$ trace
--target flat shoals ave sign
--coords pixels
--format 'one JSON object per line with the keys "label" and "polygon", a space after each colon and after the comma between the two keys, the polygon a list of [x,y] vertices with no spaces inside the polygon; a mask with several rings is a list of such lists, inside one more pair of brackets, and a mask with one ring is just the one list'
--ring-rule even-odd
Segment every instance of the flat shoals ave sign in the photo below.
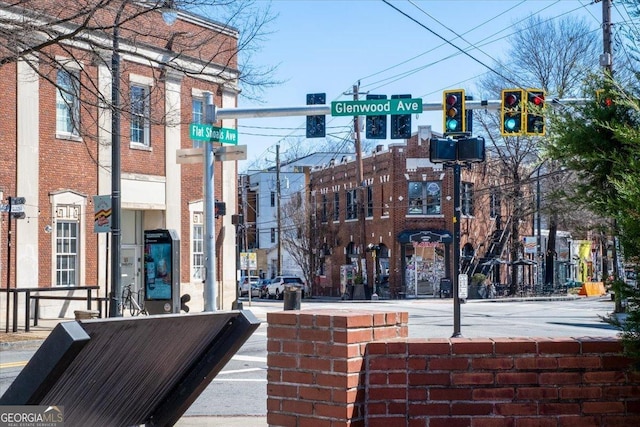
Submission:
{"label": "flat shoals ave sign", "polygon": [[236,129],[224,128],[203,124],[192,124],[190,126],[190,138],[194,140],[199,140],[213,142],[217,142],[236,145],[238,144],[238,135]]}
{"label": "flat shoals ave sign", "polygon": [[331,103],[331,116],[390,115],[417,114],[423,111],[422,98],[413,98],[405,99],[399,98],[397,99],[363,100],[361,101],[335,101]]}

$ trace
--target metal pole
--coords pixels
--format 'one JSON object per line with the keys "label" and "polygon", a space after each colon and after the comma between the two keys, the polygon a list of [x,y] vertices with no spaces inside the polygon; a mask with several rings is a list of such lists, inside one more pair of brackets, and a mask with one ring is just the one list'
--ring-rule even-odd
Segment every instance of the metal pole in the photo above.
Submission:
{"label": "metal pole", "polygon": [[452,277],[454,310],[454,329],[452,337],[461,337],[461,318],[459,292],[460,255],[460,196],[461,166],[457,161],[453,166],[454,174],[454,208],[453,229],[453,257],[454,269]]}
{"label": "metal pole", "polygon": [[543,272],[542,252],[541,225],[541,197],[540,174],[540,169],[541,165],[539,165],[537,169],[537,188],[536,203],[537,225],[537,269],[538,269],[537,280],[538,281],[537,285],[539,289],[542,289],[544,278],[546,276],[546,272]]}
{"label": "metal pole", "polygon": [[[8,333],[9,331],[9,323],[10,315],[9,317],[10,299],[11,301],[10,294],[11,268],[11,249],[12,227],[12,218],[11,209],[12,205],[10,196],[8,199],[9,203],[8,220],[7,247],[7,264],[6,271],[7,269],[6,288],[6,328],[5,332]],[[14,305],[14,310],[18,309]]]}
{"label": "metal pole", "polygon": [[276,147],[276,210],[277,232],[277,268],[276,275],[279,276],[282,274],[282,243],[281,234],[282,230],[281,199],[280,166],[280,146],[279,141]]}
{"label": "metal pole", "polygon": [[[204,218],[205,216],[204,231],[205,268],[204,289],[204,312],[216,311],[216,294],[215,283],[216,279],[215,262],[216,255],[215,246],[215,238],[214,177],[214,163],[215,159],[213,143],[208,141],[204,147],[204,192],[205,206]],[[216,121],[213,97],[212,93],[205,93],[205,97],[207,121],[213,125]]]}
{"label": "metal pole", "polygon": [[121,267],[120,263],[121,243],[121,180],[120,125],[120,66],[119,43],[119,20],[125,1],[117,12],[113,30],[113,42],[111,62],[112,119],[111,130],[112,137],[111,166],[111,205],[112,209],[111,222],[111,290],[109,312],[109,317],[119,317],[123,314],[119,311],[121,295]]}

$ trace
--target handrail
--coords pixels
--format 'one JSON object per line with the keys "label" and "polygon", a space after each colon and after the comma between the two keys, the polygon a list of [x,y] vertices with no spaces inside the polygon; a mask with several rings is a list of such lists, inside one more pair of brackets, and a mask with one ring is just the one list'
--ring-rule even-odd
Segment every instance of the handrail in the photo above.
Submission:
{"label": "handrail", "polygon": [[[12,332],[17,332],[18,328],[18,296],[21,292],[25,294],[25,332],[29,332],[30,328],[30,324],[29,320],[31,309],[32,292],[54,292],[77,291],[87,291],[87,309],[91,309],[92,297],[92,291],[101,289],[99,286],[76,286],[74,287],[56,287],[42,288],[38,287],[20,288],[11,288],[5,291],[13,294],[12,301],[13,301],[12,320]],[[79,298],[77,297],[69,296],[67,297],[62,296],[61,298],[71,300]],[[9,325],[7,321],[6,332],[9,333]],[[9,302],[8,300],[6,309],[9,310]]]}

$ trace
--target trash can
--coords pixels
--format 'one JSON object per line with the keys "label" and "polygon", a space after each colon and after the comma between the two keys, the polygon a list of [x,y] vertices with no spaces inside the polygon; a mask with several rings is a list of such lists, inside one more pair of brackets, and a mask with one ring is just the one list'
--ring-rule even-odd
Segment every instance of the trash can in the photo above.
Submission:
{"label": "trash can", "polygon": [[442,278],[440,279],[439,288],[439,292],[440,298],[448,298],[452,297],[453,289],[452,283],[451,279],[447,278]]}
{"label": "trash can", "polygon": [[283,293],[284,310],[299,310],[301,305],[302,288],[294,286],[286,286]]}

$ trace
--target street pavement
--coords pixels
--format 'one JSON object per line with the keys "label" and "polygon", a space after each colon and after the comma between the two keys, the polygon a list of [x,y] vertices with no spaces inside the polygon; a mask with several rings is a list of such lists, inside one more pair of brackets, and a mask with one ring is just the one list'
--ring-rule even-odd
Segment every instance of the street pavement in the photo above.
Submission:
{"label": "street pavement", "polygon": [[[602,321],[601,317],[612,311],[613,305],[609,296],[587,298],[569,297],[556,297],[486,300],[473,300],[461,305],[462,320],[461,325],[463,337],[552,336],[615,336],[618,332]],[[301,310],[331,308],[352,310],[409,311],[409,337],[414,338],[449,337],[453,331],[452,299],[421,299],[382,301],[349,301],[316,298],[302,300]],[[209,408],[197,408],[197,400],[176,425],[180,427],[219,426],[249,426],[262,427],[266,425],[266,399],[257,398],[254,407],[243,409],[243,405],[213,410]],[[5,333],[5,326],[0,323],[0,351],[35,350],[59,321],[69,321],[74,319],[40,319],[38,327],[32,328],[31,332]],[[245,300],[243,309],[250,311],[260,320],[266,323],[267,313],[284,309],[282,301],[261,300],[249,301]],[[266,351],[266,325],[262,325],[253,338],[263,344],[253,344]],[[235,387],[238,383],[225,384],[225,379],[221,377],[221,382],[217,384],[221,393],[235,393],[236,399],[243,391],[225,390],[224,386]],[[212,400],[216,402],[217,397],[203,394],[201,401]],[[243,361],[242,356],[237,356],[236,360]],[[267,376],[265,371],[259,375]]]}

